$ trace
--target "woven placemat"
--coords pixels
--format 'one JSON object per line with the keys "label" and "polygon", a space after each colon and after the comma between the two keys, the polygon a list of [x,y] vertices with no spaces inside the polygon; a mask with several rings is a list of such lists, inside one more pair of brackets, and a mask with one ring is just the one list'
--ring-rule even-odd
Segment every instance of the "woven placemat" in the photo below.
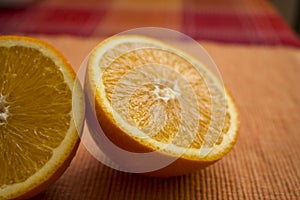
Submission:
{"label": "woven placemat", "polygon": [[[116,171],[105,166],[92,157],[83,145],[80,146],[76,156],[68,169],[60,179],[43,193],[33,199],[141,199],[145,200],[150,199],[158,200],[163,199],[177,200],[182,199],[300,199],[300,88],[299,84],[300,72],[300,50],[283,47],[243,46],[228,45],[213,43],[202,43],[219,67],[225,83],[235,99],[240,112],[241,124],[240,134],[236,145],[232,151],[220,161],[208,168],[184,176],[168,178],[152,178]],[[62,51],[76,70],[87,54],[101,39],[88,39],[68,37],[47,37],[39,37],[48,41]]]}

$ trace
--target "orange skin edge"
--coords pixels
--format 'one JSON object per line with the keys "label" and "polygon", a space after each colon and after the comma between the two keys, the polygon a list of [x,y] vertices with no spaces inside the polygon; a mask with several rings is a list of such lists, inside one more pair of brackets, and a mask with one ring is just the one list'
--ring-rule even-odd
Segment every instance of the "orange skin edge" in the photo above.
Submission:
{"label": "orange skin edge", "polygon": [[73,151],[69,154],[67,158],[62,164],[50,177],[50,178],[43,182],[41,184],[34,188],[22,195],[12,199],[17,200],[28,199],[35,196],[40,193],[44,191],[61,177],[68,167],[70,166],[71,162],[75,156],[79,145],[80,144],[80,140],[78,139],[74,147],[73,146]]}

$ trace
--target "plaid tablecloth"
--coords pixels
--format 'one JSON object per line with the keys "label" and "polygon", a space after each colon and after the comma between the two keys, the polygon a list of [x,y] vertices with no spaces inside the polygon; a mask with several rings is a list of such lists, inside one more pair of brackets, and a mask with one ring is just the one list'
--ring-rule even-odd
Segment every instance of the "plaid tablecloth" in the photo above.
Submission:
{"label": "plaid tablecloth", "polygon": [[0,34],[66,34],[85,37],[94,36],[106,37],[117,33],[126,30],[139,27],[152,26],[165,27],[180,31],[198,40],[210,40],[222,42],[271,45],[283,45],[300,46],[300,42],[294,32],[287,25],[268,0],[154,0],[150,1],[130,0],[114,0],[108,1],[100,0],[38,0],[26,7],[10,9],[4,8],[0,9]]}

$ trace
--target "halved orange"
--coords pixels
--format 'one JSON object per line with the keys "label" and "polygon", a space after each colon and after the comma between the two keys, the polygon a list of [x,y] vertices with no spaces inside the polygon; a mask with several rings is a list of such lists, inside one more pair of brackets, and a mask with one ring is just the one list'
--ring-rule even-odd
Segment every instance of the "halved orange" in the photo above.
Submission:
{"label": "halved orange", "polygon": [[[147,172],[146,174],[156,176],[172,176],[182,174],[205,167],[222,158],[233,146],[237,138],[239,125],[238,114],[234,101],[219,79],[200,61],[183,51],[170,45],[152,38],[134,35],[115,36],[104,41],[95,47],[89,58],[87,74],[87,86],[89,103],[94,106],[98,121],[105,134],[114,144],[123,149],[131,152],[146,153],[155,151],[167,159],[174,158],[174,162],[157,170]],[[103,149],[105,153],[122,168],[134,163],[134,159],[125,161],[116,152],[110,153],[110,149]]]}
{"label": "halved orange", "polygon": [[0,36],[0,43],[0,159],[0,199],[21,199],[28,198],[42,191],[59,177],[69,165],[76,152],[79,142],[79,134],[84,116],[84,106],[82,89],[79,84],[75,82],[76,75],[71,67],[63,56],[55,49],[51,46],[39,40],[31,38],[19,36]]}

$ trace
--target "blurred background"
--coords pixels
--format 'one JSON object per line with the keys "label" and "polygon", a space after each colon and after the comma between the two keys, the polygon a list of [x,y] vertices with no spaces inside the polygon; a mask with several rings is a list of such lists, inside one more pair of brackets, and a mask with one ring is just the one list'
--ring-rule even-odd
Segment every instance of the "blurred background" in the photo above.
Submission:
{"label": "blurred background", "polygon": [[300,27],[299,0],[293,0],[187,0],[113,0],[109,1],[99,0],[0,0],[0,34],[24,34],[71,35],[83,37],[106,37],[122,31],[138,27],[152,26],[165,27],[180,31],[188,35],[197,40],[206,40],[219,42],[251,44],[300,46],[298,35],[300,31]]}
{"label": "blurred background", "polygon": [[288,24],[296,31],[297,31],[298,37],[300,34],[300,4],[299,0],[284,0],[286,1],[278,0],[273,0],[271,1]]}

